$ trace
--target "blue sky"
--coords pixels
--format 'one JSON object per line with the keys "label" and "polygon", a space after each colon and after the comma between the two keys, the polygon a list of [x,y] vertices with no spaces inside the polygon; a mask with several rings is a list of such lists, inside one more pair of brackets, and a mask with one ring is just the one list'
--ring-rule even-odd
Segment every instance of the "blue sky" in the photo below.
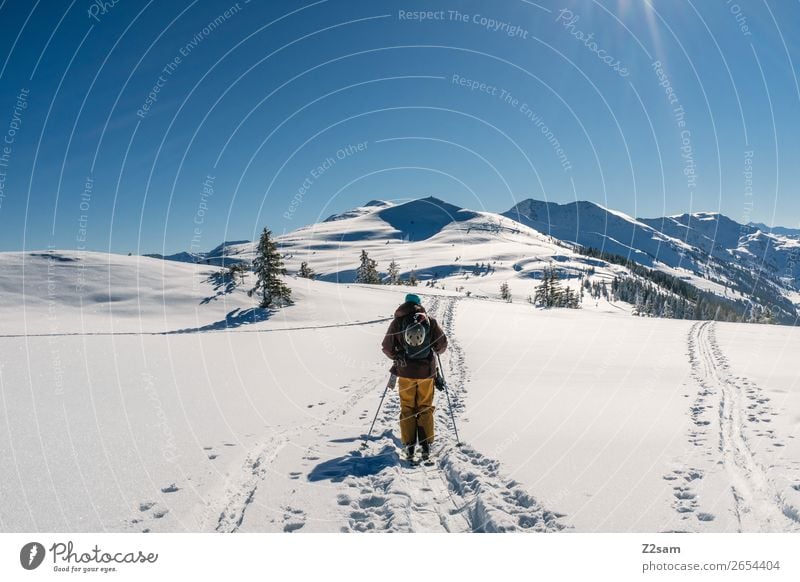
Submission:
{"label": "blue sky", "polygon": [[694,211],[720,211],[737,220],[800,227],[800,198],[797,194],[800,108],[798,81],[800,5],[786,2],[589,1],[440,1],[198,2],[114,2],[0,1],[0,250],[75,248],[136,253],[210,249],[223,240],[253,239],[265,224],[279,234],[375,198],[398,200],[434,195],[466,207],[502,212],[528,196],[560,202],[587,199],[643,218]]}

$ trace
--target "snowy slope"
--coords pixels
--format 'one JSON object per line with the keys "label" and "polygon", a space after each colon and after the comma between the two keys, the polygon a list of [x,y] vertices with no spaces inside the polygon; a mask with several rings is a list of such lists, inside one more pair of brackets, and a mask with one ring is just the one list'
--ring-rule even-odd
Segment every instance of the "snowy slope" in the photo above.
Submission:
{"label": "snowy slope", "polygon": [[797,316],[794,292],[800,284],[800,241],[790,236],[766,233],[750,225],[742,225],[718,213],[704,212],[652,219],[637,219],[586,201],[560,204],[529,199],[521,202],[504,215],[557,238],[618,255],[683,279],[698,288],[725,296],[729,289],[765,306],[776,306],[781,309],[780,319],[788,324]]}
{"label": "snowy slope", "polygon": [[[740,266],[763,272],[768,276],[777,277],[788,277],[795,288],[800,280],[800,264],[797,260],[800,243],[797,236],[789,234],[771,233],[750,225],[742,225],[719,213],[696,213],[656,219],[641,219],[646,223],[665,235],[686,242],[706,254],[725,262],[735,259]],[[783,232],[792,233],[787,229],[778,229]]]}
{"label": "snowy slope", "polygon": [[[791,323],[796,318],[797,290],[800,285],[800,239],[787,234],[768,234],[752,225],[742,225],[720,214],[704,212],[652,219],[638,219],[588,201],[559,204],[528,199],[503,214],[471,211],[432,197],[400,203],[376,200],[278,237],[290,272],[296,272],[305,260],[324,281],[353,282],[361,250],[366,250],[384,275],[391,260],[397,261],[405,278],[413,272],[422,282],[436,280],[439,286],[488,297],[497,295],[500,284],[508,281],[521,296],[532,294],[535,281],[547,265],[555,265],[561,274],[577,278],[590,269],[597,269],[599,277],[607,279],[629,270],[585,257],[575,252],[576,244],[624,258],[680,279],[699,289],[742,303],[749,301],[775,310],[774,314],[781,323]],[[212,263],[252,260],[255,243],[225,243],[210,253]]]}
{"label": "snowy slope", "polygon": [[[506,217],[494,213],[470,211],[430,197],[401,204],[392,204],[376,201],[348,212],[330,217],[323,222],[303,227],[278,238],[289,272],[297,272],[302,261],[307,261],[323,281],[354,282],[361,251],[366,250],[371,258],[377,261],[379,270],[384,276],[391,260],[398,262],[403,280],[413,273],[423,284],[435,280],[440,288],[486,297],[497,297],[501,282],[508,282],[518,298],[534,293],[543,268],[553,264],[577,286],[577,278],[593,268],[597,277],[609,280],[616,274],[627,272],[625,268],[580,255],[550,237]],[[236,258],[252,258],[255,246],[251,243],[230,248]],[[600,308],[609,308],[603,301]]]}
{"label": "snowy slope", "polygon": [[[289,278],[297,304],[274,313],[220,325],[230,311],[250,309],[252,302],[239,287],[203,304],[214,289],[205,267],[131,257],[61,251],[56,259],[23,253],[0,254],[3,331],[0,335],[0,476],[0,528],[4,531],[603,531],[798,531],[800,453],[793,439],[799,393],[791,357],[800,346],[789,328],[630,318],[621,310],[542,311],[525,304],[464,297],[447,289],[417,288],[452,340],[443,360],[464,447],[457,448],[445,398],[437,393],[436,467],[408,468],[397,457],[397,395],[389,391],[366,452],[359,447],[386,385],[388,361],[378,350],[388,319],[408,288],[338,284]],[[69,292],[79,271],[100,308]],[[60,292],[43,302],[40,287],[52,274],[56,260]],[[58,314],[58,331],[48,330],[53,312]]]}
{"label": "snowy slope", "polygon": [[503,215],[557,238],[625,257],[647,266],[653,266],[656,261],[675,266],[681,266],[690,269],[695,266],[687,261],[688,245],[681,245],[660,234],[651,227],[624,214],[612,211],[592,202],[582,201],[565,204],[528,199],[517,204]]}
{"label": "snowy slope", "polygon": [[[544,505],[559,507],[578,531],[688,531],[692,532],[771,531],[800,531],[800,445],[795,438],[800,389],[788,354],[800,349],[800,341],[790,328],[616,317],[609,314],[532,311],[521,306],[460,301],[459,327],[470,372],[468,420],[463,430],[470,442],[495,443],[494,455],[533,491]],[[761,346],[749,358],[741,358],[749,346]]]}

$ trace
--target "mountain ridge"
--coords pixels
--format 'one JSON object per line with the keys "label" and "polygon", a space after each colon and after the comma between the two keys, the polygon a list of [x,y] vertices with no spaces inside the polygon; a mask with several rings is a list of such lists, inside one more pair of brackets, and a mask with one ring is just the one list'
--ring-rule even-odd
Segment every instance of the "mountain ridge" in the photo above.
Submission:
{"label": "mountain ridge", "polygon": [[[393,260],[405,267],[403,275],[431,281],[468,278],[470,272],[486,274],[488,264],[503,266],[487,270],[494,278],[513,266],[507,276],[524,282],[539,279],[547,265],[556,265],[564,277],[579,277],[593,268],[587,255],[604,256],[603,275],[610,280],[617,273],[609,265],[627,265],[626,260],[683,280],[700,290],[737,301],[747,301],[776,310],[784,322],[796,317],[800,297],[800,237],[770,234],[751,225],[744,225],[718,212],[696,212],[657,218],[636,218],[587,200],[559,203],[525,198],[504,213],[469,210],[433,196],[400,202],[377,200],[276,237],[290,273],[296,272],[301,262],[307,261],[323,280],[344,283],[354,282],[360,252],[365,249],[383,268]],[[220,265],[251,260],[256,250],[253,242],[232,241],[207,253],[190,256],[189,261]],[[491,294],[489,289],[482,288],[480,293]],[[178,253],[178,260],[188,258]]]}

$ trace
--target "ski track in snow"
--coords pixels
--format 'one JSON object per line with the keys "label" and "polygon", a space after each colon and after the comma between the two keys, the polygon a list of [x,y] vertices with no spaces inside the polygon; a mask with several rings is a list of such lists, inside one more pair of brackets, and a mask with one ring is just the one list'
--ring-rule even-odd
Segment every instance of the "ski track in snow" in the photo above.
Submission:
{"label": "ski track in snow", "polygon": [[673,506],[684,521],[694,514],[699,522],[709,522],[715,519],[714,513],[698,511],[702,505],[695,486],[707,473],[721,466],[725,473],[725,482],[730,484],[731,505],[739,531],[754,532],[778,532],[798,530],[800,523],[800,509],[788,499],[790,492],[782,491],[774,470],[779,464],[775,450],[785,446],[773,429],[766,428],[776,414],[768,404],[770,400],[756,384],[744,378],[732,376],[728,362],[716,340],[716,325],[712,322],[698,322],[692,326],[688,337],[689,357],[693,377],[700,387],[697,396],[690,409],[693,425],[689,433],[689,443],[705,454],[712,462],[706,470],[692,466],[677,469],[663,478],[678,483],[673,486],[675,500]]}
{"label": "ski track in snow", "polygon": [[218,513],[217,521],[214,527],[215,531],[229,533],[236,532],[243,522],[247,508],[254,498],[259,484],[266,476],[270,463],[275,460],[282,449],[288,444],[289,440],[287,434],[281,434],[271,439],[262,449],[250,453],[247,457],[244,468],[235,482],[229,484],[225,498],[225,505]]}
{"label": "ski track in snow", "polygon": [[[567,527],[558,520],[563,516],[545,509],[516,482],[502,477],[498,462],[486,457],[467,445],[457,447],[446,399],[443,393],[438,393],[436,409],[436,440],[432,453],[436,466],[412,465],[400,460],[397,451],[399,442],[394,435],[399,419],[399,399],[388,397],[376,424],[377,433],[385,436],[370,446],[391,457],[392,464],[375,475],[347,477],[344,482],[353,492],[340,495],[339,504],[348,508],[347,522],[341,531],[457,532],[559,531]],[[457,299],[429,297],[428,312],[438,319],[449,340],[449,346],[443,362],[456,417],[463,409],[463,398],[467,376],[464,354],[453,330]]]}
{"label": "ski track in snow", "polygon": [[[568,527],[561,521],[563,515],[546,510],[516,481],[503,477],[499,462],[483,455],[468,445],[457,447],[446,396],[438,391],[435,414],[436,441],[432,451],[433,466],[411,465],[399,456],[399,400],[394,386],[387,393],[367,451],[358,450],[339,460],[345,465],[363,468],[329,478],[339,483],[338,492],[333,494],[330,503],[341,516],[338,530],[345,532],[391,531],[398,532],[556,532]],[[296,427],[273,431],[264,444],[255,447],[248,453],[240,470],[232,475],[203,510],[202,527],[204,531],[237,532],[247,518],[247,512],[267,479],[276,477],[272,464],[283,455],[297,454],[297,447],[287,446],[303,434],[314,434],[314,443],[307,447],[295,466],[321,462],[317,449],[331,436],[332,426],[359,408],[365,411],[357,418],[368,426],[376,404],[375,385],[385,385],[383,371],[381,376],[370,374],[342,388],[356,387],[345,401],[322,418]],[[449,346],[442,359],[456,419],[464,409],[463,398],[468,377],[464,354],[455,334],[454,323],[458,299],[428,296],[428,311],[438,319],[449,340]],[[288,494],[271,504],[279,508],[274,521],[254,528],[290,532],[302,530],[308,518],[308,508],[301,508],[299,500]],[[154,503],[143,503],[140,509],[144,514],[131,521],[140,527],[148,525],[143,518],[161,519],[160,506]],[[290,472],[289,479],[301,479],[303,472]]]}
{"label": "ski track in snow", "polygon": [[[210,509],[211,515],[217,515],[213,530],[220,532],[232,533],[238,531],[244,520],[248,507],[253,501],[260,483],[270,476],[270,466],[278,457],[284,448],[299,435],[310,432],[323,438],[321,434],[328,425],[339,419],[361,401],[373,388],[372,384],[362,380],[362,385],[340,406],[327,413],[322,420],[277,432],[269,440],[266,445],[251,452],[247,458],[239,476],[229,481],[225,492]],[[284,533],[300,530],[305,524],[306,512],[285,503],[282,520]],[[312,447],[304,454],[303,461],[317,460]],[[289,477],[295,480],[302,476],[301,472],[291,472]]]}

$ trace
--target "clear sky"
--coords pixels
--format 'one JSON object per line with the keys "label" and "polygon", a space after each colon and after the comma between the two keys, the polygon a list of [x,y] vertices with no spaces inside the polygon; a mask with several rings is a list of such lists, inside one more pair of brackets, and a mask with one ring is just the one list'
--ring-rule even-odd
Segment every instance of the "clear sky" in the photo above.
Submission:
{"label": "clear sky", "polygon": [[397,200],[434,195],[460,206],[502,212],[528,196],[562,203],[584,198],[641,218],[697,211],[719,211],[737,220],[800,227],[800,198],[797,190],[800,156],[800,89],[798,85],[800,3],[740,0],[448,1],[321,0],[316,2],[268,1],[0,0],[0,250],[75,248],[136,253],[210,249],[223,240],[253,239],[265,224],[278,234],[377,198]]}

